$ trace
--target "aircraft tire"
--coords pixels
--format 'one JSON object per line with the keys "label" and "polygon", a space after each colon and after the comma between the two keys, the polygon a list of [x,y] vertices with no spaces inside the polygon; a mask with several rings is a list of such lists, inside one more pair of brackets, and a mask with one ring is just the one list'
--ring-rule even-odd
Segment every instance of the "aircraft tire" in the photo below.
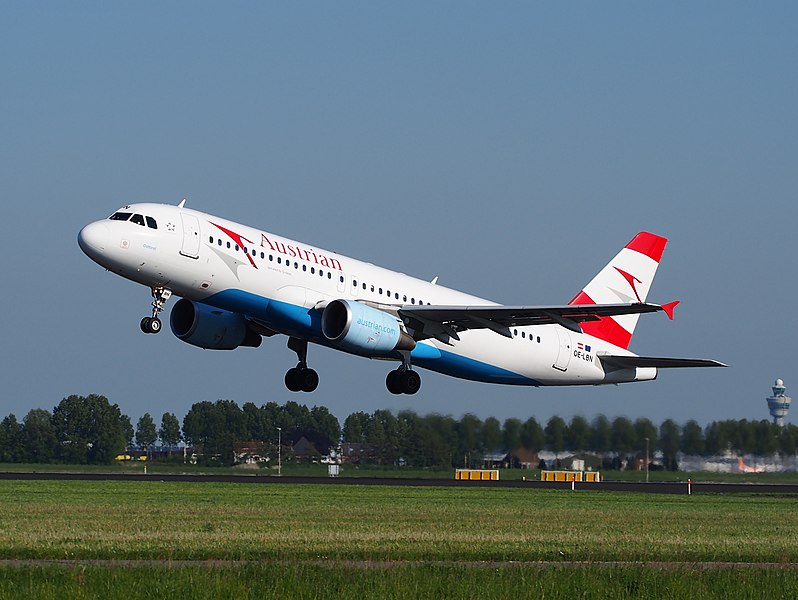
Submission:
{"label": "aircraft tire", "polygon": [[297,368],[291,368],[286,372],[285,379],[285,384],[288,390],[294,392],[298,392],[302,390],[302,384],[300,370]]}
{"label": "aircraft tire", "polygon": [[309,368],[299,370],[299,377],[301,384],[301,391],[306,392],[313,392],[318,387],[319,381],[319,377],[316,371]]}
{"label": "aircraft tire", "polygon": [[148,317],[144,317],[140,323],[140,327],[143,333],[152,334],[158,333],[161,329],[162,325],[160,319],[156,318]]}
{"label": "aircraft tire", "polygon": [[397,370],[393,370],[388,373],[386,380],[386,386],[389,392],[395,395],[398,395],[402,393],[402,390],[400,380],[400,372]]}
{"label": "aircraft tire", "polygon": [[399,382],[402,392],[409,395],[412,395],[418,392],[421,386],[421,379],[417,372],[410,370],[406,370],[400,374]]}

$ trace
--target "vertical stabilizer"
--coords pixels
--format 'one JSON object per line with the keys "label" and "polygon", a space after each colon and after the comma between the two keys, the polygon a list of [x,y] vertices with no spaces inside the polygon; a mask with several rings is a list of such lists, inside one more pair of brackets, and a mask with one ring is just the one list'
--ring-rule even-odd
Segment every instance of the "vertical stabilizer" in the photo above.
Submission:
{"label": "vertical stabilizer", "polygon": [[[667,241],[666,238],[647,232],[640,232],[571,300],[570,305],[587,304],[604,304],[645,302]],[[639,315],[622,315],[613,317],[604,317],[597,321],[581,323],[582,329],[586,333],[625,349],[629,346]]]}

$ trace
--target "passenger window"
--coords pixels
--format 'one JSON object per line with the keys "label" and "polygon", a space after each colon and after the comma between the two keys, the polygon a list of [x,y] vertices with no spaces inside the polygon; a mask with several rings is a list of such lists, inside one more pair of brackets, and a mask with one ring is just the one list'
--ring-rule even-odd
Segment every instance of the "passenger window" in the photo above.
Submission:
{"label": "passenger window", "polygon": [[136,224],[141,226],[145,226],[144,217],[139,214],[135,214],[131,217],[130,221]]}
{"label": "passenger window", "polygon": [[157,224],[154,218],[150,217],[151,216],[145,216],[148,228],[157,229]]}

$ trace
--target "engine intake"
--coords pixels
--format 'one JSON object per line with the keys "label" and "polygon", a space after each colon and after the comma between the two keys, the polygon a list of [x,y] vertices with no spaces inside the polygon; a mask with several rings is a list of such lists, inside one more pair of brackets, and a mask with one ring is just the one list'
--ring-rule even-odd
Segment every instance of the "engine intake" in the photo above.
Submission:
{"label": "engine intake", "polygon": [[231,350],[240,346],[257,347],[262,343],[262,337],[248,328],[246,320],[241,314],[226,311],[185,299],[180,299],[172,309],[170,317],[170,326],[172,331],[177,338],[189,344],[206,349]]}
{"label": "engine intake", "polygon": [[395,350],[411,351],[417,343],[402,328],[400,321],[392,315],[364,304],[349,300],[334,300],[327,305],[322,313],[321,324],[322,332],[327,339],[343,349],[369,356],[379,356],[389,354]]}

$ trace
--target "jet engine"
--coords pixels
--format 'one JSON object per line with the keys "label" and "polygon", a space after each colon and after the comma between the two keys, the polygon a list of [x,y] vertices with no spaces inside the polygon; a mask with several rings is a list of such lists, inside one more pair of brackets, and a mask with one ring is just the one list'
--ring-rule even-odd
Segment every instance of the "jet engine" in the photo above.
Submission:
{"label": "jet engine", "polygon": [[367,356],[384,356],[396,350],[411,350],[416,346],[415,342],[402,328],[401,322],[394,316],[386,312],[358,302],[349,300],[333,300],[325,307],[321,319],[321,328],[324,335],[329,341],[343,349]]}
{"label": "jet engine", "polygon": [[178,339],[192,345],[206,349],[231,350],[240,346],[257,347],[261,344],[262,339],[260,335],[250,330],[245,319],[241,314],[229,312],[200,303],[181,298],[172,309],[170,317],[171,330]]}

